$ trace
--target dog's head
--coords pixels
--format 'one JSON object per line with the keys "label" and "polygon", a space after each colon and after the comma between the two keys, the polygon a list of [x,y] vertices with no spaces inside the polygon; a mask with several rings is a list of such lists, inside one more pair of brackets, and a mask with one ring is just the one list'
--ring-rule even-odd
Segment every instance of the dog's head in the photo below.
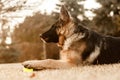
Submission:
{"label": "dog's head", "polygon": [[48,42],[52,42],[56,43],[60,42],[60,44],[62,44],[65,38],[66,33],[65,28],[68,24],[69,23],[71,22],[71,16],[65,7],[66,6],[62,6],[61,10],[60,11],[60,15],[58,20],[53,24],[49,30],[39,36],[45,41]]}
{"label": "dog's head", "polygon": [[52,42],[60,44],[58,45],[61,46],[64,44],[65,39],[69,37],[74,33],[76,32],[75,28],[75,24],[73,20],[73,19],[68,11],[65,6],[62,6],[60,12],[59,19],[53,24],[49,30],[42,34],[41,35],[40,37],[46,42]]}

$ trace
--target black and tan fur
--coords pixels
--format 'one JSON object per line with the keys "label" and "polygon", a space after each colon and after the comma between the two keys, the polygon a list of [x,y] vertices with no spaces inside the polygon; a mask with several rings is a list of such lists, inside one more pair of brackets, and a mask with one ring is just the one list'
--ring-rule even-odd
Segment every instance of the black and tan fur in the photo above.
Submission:
{"label": "black and tan fur", "polygon": [[63,5],[60,12],[60,16],[58,20],[52,26],[49,30],[41,35],[41,37],[44,41],[48,42],[52,42],[57,43],[60,48],[61,46],[60,56],[60,60],[47,59],[45,60],[39,60],[25,61],[23,64],[24,66],[28,68],[41,69],[60,69],[69,68],[81,65],[96,64],[103,64],[118,63],[120,60],[120,38],[117,38],[108,36],[104,36],[97,33],[93,31],[86,28],[79,22],[74,21],[72,17],[65,7]]}

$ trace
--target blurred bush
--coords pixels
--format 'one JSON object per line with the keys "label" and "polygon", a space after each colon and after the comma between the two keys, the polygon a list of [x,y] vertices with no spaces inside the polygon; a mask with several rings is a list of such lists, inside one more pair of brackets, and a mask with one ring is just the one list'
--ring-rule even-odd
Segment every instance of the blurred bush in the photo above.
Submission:
{"label": "blurred bush", "polygon": [[42,33],[49,29],[52,24],[53,24],[55,20],[54,16],[48,15],[43,15],[39,13],[36,13],[35,15],[31,17],[27,17],[24,22],[25,23],[20,24],[19,27],[16,27],[12,36],[14,47],[18,51],[20,52],[19,59],[20,63],[22,61],[28,60],[39,59],[44,59],[44,52],[48,55],[45,56],[48,58],[53,58],[58,59],[58,46],[57,48],[56,44],[52,43],[48,44],[50,43],[46,44],[46,46],[46,51],[44,51],[45,50],[45,49],[43,49],[43,44],[44,44],[41,40],[39,36]]}
{"label": "blurred bush", "polygon": [[17,49],[11,48],[7,48],[1,47],[0,50],[0,63],[7,63],[18,62],[19,60],[19,53],[20,55],[19,51],[15,50]]}

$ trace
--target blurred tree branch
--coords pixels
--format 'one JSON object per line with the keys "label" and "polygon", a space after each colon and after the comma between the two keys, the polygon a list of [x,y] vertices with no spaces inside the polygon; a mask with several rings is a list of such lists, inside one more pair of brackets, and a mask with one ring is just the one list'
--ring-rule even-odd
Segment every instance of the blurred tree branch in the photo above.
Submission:
{"label": "blurred tree branch", "polygon": [[120,0],[96,0],[103,6],[101,8],[94,11],[94,14],[95,12],[97,16],[93,18],[95,19],[93,20],[95,24],[96,24],[99,29],[101,33],[107,34],[111,34],[115,35],[113,34],[117,35],[115,33],[120,31],[119,25],[120,25],[120,22],[119,24],[117,23],[115,22],[119,22],[120,16]]}

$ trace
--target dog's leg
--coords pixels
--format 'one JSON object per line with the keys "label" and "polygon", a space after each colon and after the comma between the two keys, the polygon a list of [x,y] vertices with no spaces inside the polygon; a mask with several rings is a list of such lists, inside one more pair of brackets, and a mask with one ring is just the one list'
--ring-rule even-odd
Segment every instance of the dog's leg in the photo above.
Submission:
{"label": "dog's leg", "polygon": [[61,69],[70,68],[76,66],[76,65],[69,62],[60,60],[47,59],[45,60],[36,60],[26,61],[22,63],[23,66],[27,68],[31,68],[40,70],[45,69]]}

